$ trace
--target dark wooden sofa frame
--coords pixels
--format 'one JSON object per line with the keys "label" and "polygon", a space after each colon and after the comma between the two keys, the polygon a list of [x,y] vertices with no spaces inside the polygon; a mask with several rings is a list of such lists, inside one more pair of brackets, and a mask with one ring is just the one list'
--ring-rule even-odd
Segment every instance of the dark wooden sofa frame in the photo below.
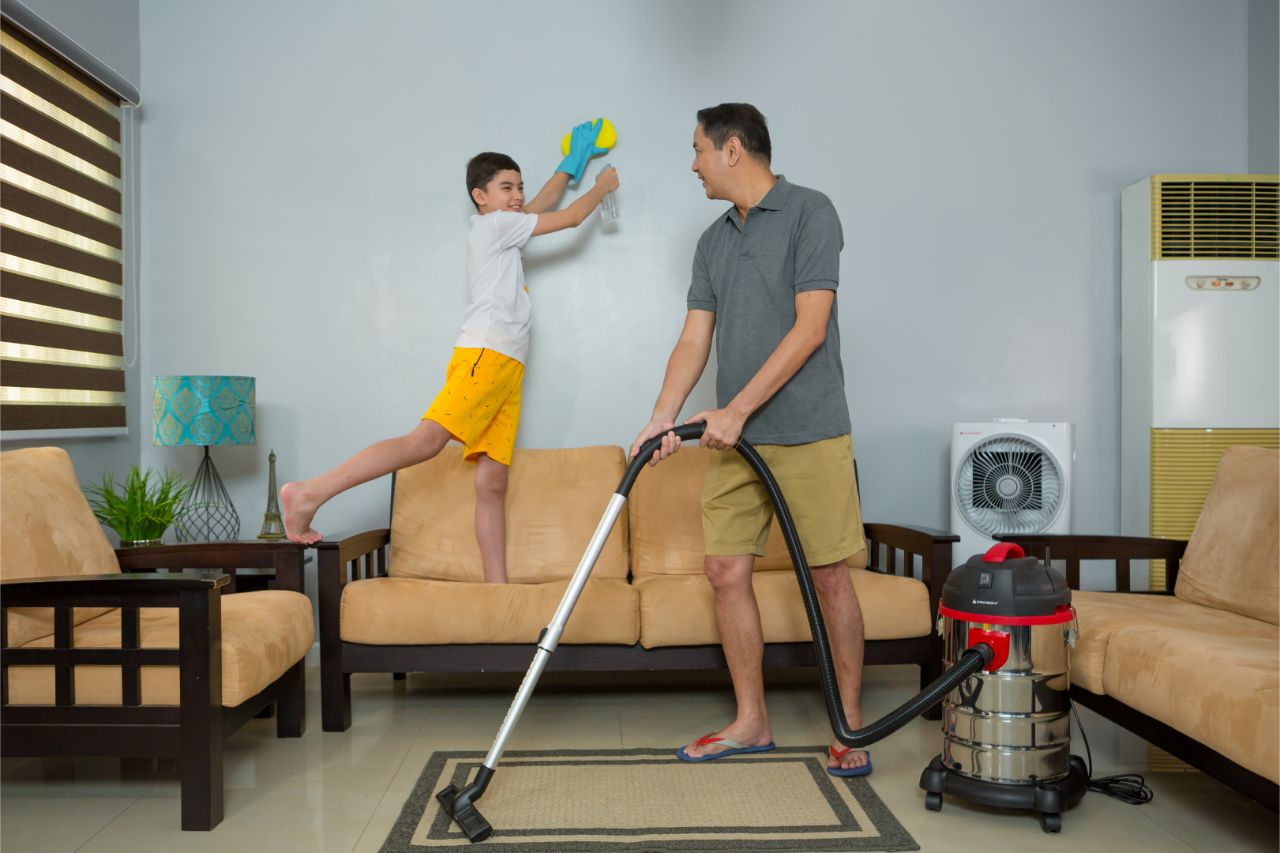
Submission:
{"label": "dark wooden sofa frame", "polygon": [[[340,608],[344,585],[355,580],[386,575],[390,530],[381,528],[317,543],[318,560],[323,730],[347,731],[352,721],[350,674],[383,671],[399,676],[406,672],[521,672],[527,670],[534,653],[534,644],[371,645],[342,641],[340,633]],[[958,536],[926,528],[872,523],[864,525],[872,571],[910,576],[917,565],[928,590],[931,613],[936,613],[942,587],[952,567],[952,546]],[[634,671],[719,669],[727,666],[720,645],[644,648],[637,644],[629,646],[598,644],[561,644],[547,664],[547,671]],[[935,631],[926,636],[894,640],[867,640],[864,664],[918,664],[922,687],[941,674],[942,645]],[[772,643],[764,648],[765,667],[815,666],[811,643]],[[938,720],[941,709],[936,705],[925,717]]]}
{"label": "dark wooden sofa frame", "polygon": [[[211,830],[223,818],[223,741],[251,718],[276,713],[278,737],[300,737],[305,731],[304,664],[300,661],[260,693],[235,708],[222,708],[221,594],[233,587],[236,569],[274,569],[276,588],[303,592],[303,547],[286,543],[219,542],[121,549],[116,552],[122,573],[4,580],[0,592],[0,753],[6,757],[46,757],[55,756],[177,759],[180,767],[182,830]],[[120,648],[75,648],[73,644],[73,607],[119,607],[122,612]],[[75,705],[74,666],[105,665],[121,667],[122,706]],[[54,646],[50,648],[8,648],[8,609],[17,607],[54,608]],[[54,666],[56,699],[53,705],[10,705],[8,686],[11,666]],[[146,607],[177,607],[180,623],[178,648],[140,648],[139,609]],[[180,706],[142,706],[140,666],[177,666],[180,671]]]}
{"label": "dark wooden sofa frame", "polygon": [[[1115,592],[1167,596],[1172,595],[1187,541],[1136,537],[1073,535],[1002,536],[1006,541],[1016,541],[1031,556],[1064,561],[1068,585],[1075,590],[1080,589],[1080,565],[1082,560],[1095,560],[1114,563]],[[1073,684],[1069,692],[1073,700],[1118,724],[1161,749],[1274,811],[1280,811],[1280,787],[1269,779],[1253,772],[1162,722],[1146,715],[1109,696],[1099,695]],[[1166,560],[1165,589],[1151,591],[1131,589],[1130,568],[1134,560]]]}

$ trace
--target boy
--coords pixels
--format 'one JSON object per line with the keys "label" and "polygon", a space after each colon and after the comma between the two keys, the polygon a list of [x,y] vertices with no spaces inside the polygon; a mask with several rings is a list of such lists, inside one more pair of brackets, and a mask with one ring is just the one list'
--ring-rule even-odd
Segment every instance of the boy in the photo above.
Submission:
{"label": "boy", "polygon": [[477,463],[475,528],[487,583],[505,583],[505,492],[519,415],[523,366],[529,346],[530,304],[521,262],[523,245],[532,237],[578,226],[619,182],[614,168],[603,169],[592,188],[563,210],[550,211],[560,200],[570,179],[579,179],[589,159],[605,150],[594,146],[600,120],[574,128],[570,152],[541,191],[525,205],[520,168],[509,156],[488,152],[474,156],[467,166],[467,188],[476,211],[468,239],[469,302],[443,387],[417,427],[405,435],[375,443],[322,476],[281,486],[280,499],[286,532],[289,540],[310,545],[323,537],[310,526],[316,510],[332,497],[354,486],[436,456],[452,438],[462,442],[466,459]]}

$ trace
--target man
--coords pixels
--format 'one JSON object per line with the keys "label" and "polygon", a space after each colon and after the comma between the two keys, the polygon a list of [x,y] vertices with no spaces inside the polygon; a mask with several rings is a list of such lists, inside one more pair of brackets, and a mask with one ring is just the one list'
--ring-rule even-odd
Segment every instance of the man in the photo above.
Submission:
{"label": "man", "polygon": [[[863,648],[863,622],[849,573],[848,558],[865,549],[853,471],[849,413],[845,397],[835,302],[842,234],[836,210],[822,193],[792,184],[771,171],[771,145],[765,117],[751,105],[729,103],[698,111],[692,169],[703,183],[708,198],[730,201],[733,206],[703,233],[696,250],[685,325],[671,356],[652,418],[630,450],[633,457],[647,439],[666,433],[651,465],[677,451],[679,443],[669,431],[705,367],[714,335],[718,357],[716,409],[695,414],[688,422],[705,422],[702,446],[729,452],[743,436],[757,448],[780,482],[810,563],[833,648],[844,711],[853,729],[861,726],[860,695]],[[714,590],[717,625],[735,689],[737,716],[730,724],[687,745],[677,753],[683,760],[700,761],[774,748],[762,685],[763,630],[751,581],[755,556],[762,556],[773,510],[766,493],[739,453],[714,454],[702,493],[706,574]],[[871,769],[868,753],[832,745],[827,768],[835,775],[866,775]]]}

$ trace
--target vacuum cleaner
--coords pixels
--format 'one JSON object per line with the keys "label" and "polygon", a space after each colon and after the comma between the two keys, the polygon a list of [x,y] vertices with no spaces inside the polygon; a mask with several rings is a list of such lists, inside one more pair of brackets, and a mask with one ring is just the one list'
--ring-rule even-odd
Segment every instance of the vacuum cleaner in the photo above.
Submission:
{"label": "vacuum cleaner", "polygon": [[1061,812],[1081,799],[1088,788],[1089,773],[1081,757],[1070,755],[1069,647],[1075,644],[1077,629],[1070,588],[1061,573],[1035,558],[1028,558],[1017,544],[1001,543],[954,570],[947,579],[939,605],[941,632],[945,642],[944,664],[953,661],[976,642],[988,643],[996,652],[993,661],[950,693],[943,701],[943,750],[923,772],[919,784],[926,792],[925,808],[940,811],[944,792],[976,803],[1005,808],[1035,809],[1045,832],[1060,832]]}
{"label": "vacuum cleaner", "polygon": [[[998,709],[1006,694],[999,685],[1018,666],[1031,661],[1030,635],[1002,630],[1007,623],[985,623],[974,613],[975,622],[943,614],[955,631],[947,636],[948,669],[920,693],[879,720],[856,730],[850,728],[840,700],[832,656],[816,591],[791,515],[780,489],[767,466],[749,442],[742,440],[735,447],[760,479],[771,500],[796,573],[811,632],[828,715],[835,738],[846,746],[862,749],[886,737],[949,695],[946,708],[953,712],[954,731],[944,743],[947,751],[937,760],[945,781],[936,793],[939,808],[942,789],[981,802],[988,786],[1024,788],[1054,781],[1047,776],[1013,777],[1001,766],[1004,776],[987,774],[986,752],[1003,755],[999,746],[984,747],[963,735],[989,737],[984,729],[963,729],[960,710],[965,708],[974,722],[1002,713]],[[451,784],[436,794],[437,801],[472,843],[486,839],[493,829],[475,806],[492,779],[508,740],[531,696],[634,483],[654,451],[660,447],[662,435],[647,441],[627,468],[600,521],[550,623],[540,632],[534,657],[492,745],[474,778],[461,791]],[[997,594],[1012,596],[1012,610],[1022,613],[1017,601],[1023,590],[1006,571],[997,591],[988,592],[983,574],[1000,575],[998,568],[971,568],[973,560],[950,575],[947,588],[980,588],[985,601],[996,601]],[[1042,679],[1028,677],[1026,689],[1014,689],[1009,698],[1035,694],[1028,699],[1033,708],[1046,703],[1040,696],[1055,687]],[[705,424],[680,425],[672,430],[680,441],[701,438]],[[1031,711],[1030,738],[1041,734],[1039,711]],[[981,670],[993,675],[992,681],[970,681]],[[1034,760],[1023,768],[1040,771]],[[1050,728],[1056,734],[1061,733],[1055,722]],[[982,606],[999,608],[1001,604],[967,605]],[[981,709],[972,705],[981,696]],[[953,605],[962,603],[958,592]],[[973,783],[965,788],[960,779]]]}

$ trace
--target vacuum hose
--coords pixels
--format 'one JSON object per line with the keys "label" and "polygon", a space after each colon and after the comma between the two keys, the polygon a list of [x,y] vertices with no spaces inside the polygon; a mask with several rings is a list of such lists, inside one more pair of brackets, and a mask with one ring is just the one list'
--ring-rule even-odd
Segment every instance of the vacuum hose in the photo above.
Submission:
{"label": "vacuum hose", "polygon": [[[850,728],[840,699],[831,651],[816,591],[805,555],[784,497],[774,477],[756,450],[746,440],[740,440],[736,448],[763,484],[774,507],[796,574],[809,624],[829,718],[835,738],[846,746],[861,748],[883,739],[935,704],[963,681],[989,664],[994,654],[990,646],[980,643],[965,651],[957,662],[917,695],[877,721],[856,730]],[[627,495],[640,471],[661,443],[661,435],[645,443],[629,465],[617,493]],[[699,439],[706,425],[694,422],[670,430],[681,440]]]}

